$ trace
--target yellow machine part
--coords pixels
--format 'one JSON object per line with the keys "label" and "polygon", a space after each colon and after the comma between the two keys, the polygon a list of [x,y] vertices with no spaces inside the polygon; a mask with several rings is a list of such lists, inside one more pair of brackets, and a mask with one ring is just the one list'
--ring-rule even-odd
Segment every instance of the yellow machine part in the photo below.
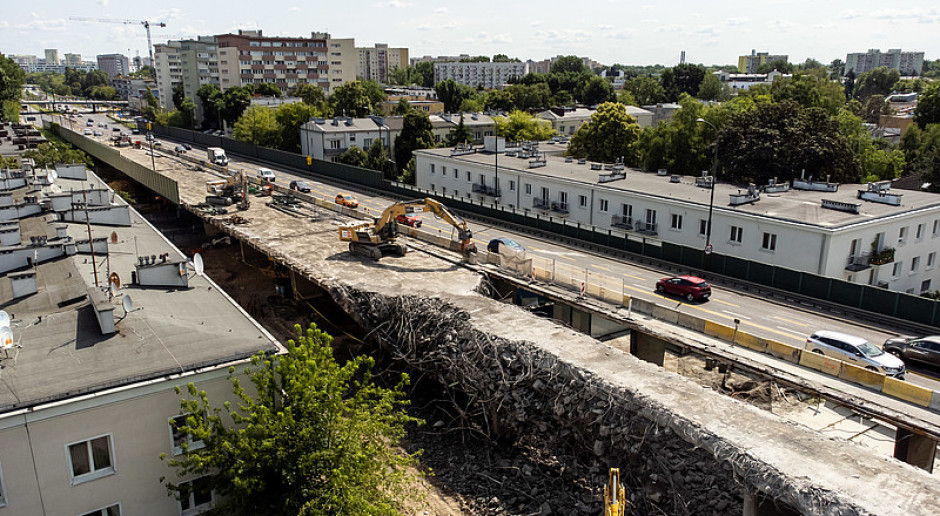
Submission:
{"label": "yellow machine part", "polygon": [[625,492],[624,486],[620,481],[619,468],[611,468],[609,472],[609,478],[608,483],[604,488],[604,496],[605,516],[624,516],[626,502],[624,498]]}

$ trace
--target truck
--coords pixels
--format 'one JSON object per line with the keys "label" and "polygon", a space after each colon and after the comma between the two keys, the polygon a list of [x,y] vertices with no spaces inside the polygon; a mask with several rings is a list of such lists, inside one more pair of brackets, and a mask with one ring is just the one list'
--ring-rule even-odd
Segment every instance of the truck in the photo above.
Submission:
{"label": "truck", "polygon": [[207,150],[208,155],[208,159],[210,163],[220,166],[227,166],[229,162],[224,150],[222,148],[214,147],[209,147]]}
{"label": "truck", "polygon": [[472,233],[466,222],[451,213],[443,204],[431,198],[398,202],[388,207],[380,216],[370,220],[356,221],[341,225],[339,229],[340,240],[349,242],[349,249],[352,254],[378,260],[384,256],[404,256],[407,252],[407,246],[396,241],[398,234],[397,216],[426,213],[432,213],[457,229],[457,241],[453,242],[461,254],[466,258],[477,251],[472,239]]}

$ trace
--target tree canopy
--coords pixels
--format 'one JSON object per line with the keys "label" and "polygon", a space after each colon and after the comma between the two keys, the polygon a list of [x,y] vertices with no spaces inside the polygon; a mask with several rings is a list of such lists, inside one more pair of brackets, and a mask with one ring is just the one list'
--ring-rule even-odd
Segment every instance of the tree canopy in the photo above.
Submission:
{"label": "tree canopy", "polygon": [[661,81],[667,100],[674,102],[678,100],[683,93],[694,96],[698,93],[701,83],[704,80],[705,72],[704,66],[685,63],[664,71],[661,77]]}
{"label": "tree canopy", "polygon": [[0,54],[0,108],[0,120],[15,121],[14,119],[18,118],[19,108],[19,101],[21,97],[23,85],[25,81],[25,74],[15,61]]}
{"label": "tree canopy", "polygon": [[864,103],[873,95],[881,95],[885,97],[889,95],[893,90],[900,77],[899,71],[885,67],[879,67],[861,74],[856,78],[854,88],[854,97]]}
{"label": "tree canopy", "polygon": [[915,110],[914,117],[917,124],[923,130],[930,124],[940,123],[940,82],[935,82],[922,93],[918,98],[918,104]]}
{"label": "tree canopy", "polygon": [[494,117],[496,124],[497,135],[503,137],[509,141],[542,141],[551,138],[555,133],[548,121],[519,110],[513,110],[506,117],[498,116]]}
{"label": "tree canopy", "polygon": [[[181,395],[181,418],[175,421],[176,431],[188,437],[188,442],[201,441],[203,447],[191,447],[184,441],[182,457],[160,456],[179,476],[201,476],[209,486],[219,494],[215,510],[221,514],[247,515],[366,516],[388,516],[400,514],[402,502],[417,495],[413,482],[418,476],[416,454],[404,454],[394,447],[405,436],[405,425],[421,422],[405,413],[407,374],[395,385],[388,388],[378,385],[372,376],[373,358],[360,355],[341,365],[334,359],[330,345],[332,338],[312,324],[305,334],[297,324],[297,339],[288,341],[286,354],[274,357],[255,355],[245,373],[255,389],[242,387],[243,376],[230,369],[230,378],[237,403],[213,401],[192,382]],[[165,482],[170,495],[188,495],[188,483],[171,480]]]}
{"label": "tree canopy", "polygon": [[403,117],[403,125],[401,133],[395,139],[394,151],[396,164],[402,169],[413,159],[413,150],[431,148],[435,146],[432,124],[427,114],[416,110],[412,110]]}
{"label": "tree canopy", "polygon": [[567,154],[577,157],[583,157],[594,161],[611,162],[621,159],[628,164],[635,163],[635,151],[633,145],[637,141],[640,131],[639,126],[634,118],[627,113],[625,105],[617,102],[607,102],[599,106],[589,121],[582,124],[569,143]]}
{"label": "tree canopy", "polygon": [[382,103],[386,100],[385,94],[374,81],[362,81],[358,80],[338,86],[330,95],[328,99],[335,116],[362,117],[367,115],[380,112]]}
{"label": "tree canopy", "polygon": [[278,144],[280,135],[280,129],[273,109],[264,106],[252,105],[246,109],[242,115],[234,124],[234,139],[268,147],[276,148]]}

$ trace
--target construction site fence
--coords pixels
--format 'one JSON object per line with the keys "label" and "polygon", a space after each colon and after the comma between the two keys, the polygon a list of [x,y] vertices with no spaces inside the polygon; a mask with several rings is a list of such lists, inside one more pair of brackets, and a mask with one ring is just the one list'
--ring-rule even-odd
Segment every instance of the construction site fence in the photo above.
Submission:
{"label": "construction site fence", "polygon": [[715,253],[706,256],[701,249],[665,242],[652,235],[568,222],[564,216],[551,216],[535,210],[511,208],[504,205],[482,202],[464,197],[455,197],[421,189],[414,186],[385,179],[381,172],[349,165],[314,159],[307,166],[307,156],[271,149],[248,143],[179,128],[153,125],[154,133],[207,146],[218,146],[234,154],[267,161],[291,167],[314,180],[323,176],[362,185],[408,198],[433,197],[455,210],[471,213],[601,246],[676,264],[686,270],[709,272],[775,289],[916,323],[934,326],[940,325],[940,301],[872,286],[855,284],[838,279]]}
{"label": "construction site fence", "polygon": [[61,139],[79,148],[96,159],[101,161],[121,171],[137,182],[145,186],[174,204],[179,204],[179,192],[177,182],[149,168],[122,156],[117,148],[105,145],[56,123],[47,123],[46,127]]}

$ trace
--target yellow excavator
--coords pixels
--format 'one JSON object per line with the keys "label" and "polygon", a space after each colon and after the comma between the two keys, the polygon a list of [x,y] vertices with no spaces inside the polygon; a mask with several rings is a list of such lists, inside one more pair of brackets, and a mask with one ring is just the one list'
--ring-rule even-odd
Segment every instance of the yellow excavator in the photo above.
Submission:
{"label": "yellow excavator", "polygon": [[625,490],[623,485],[620,481],[619,472],[619,468],[611,468],[609,472],[609,479],[608,483],[604,488],[604,503],[605,509],[604,516],[624,516],[626,503],[624,498]]}
{"label": "yellow excavator", "polygon": [[216,204],[226,206],[238,202],[238,208],[242,210],[248,209],[249,205],[249,200],[247,194],[247,181],[245,181],[245,175],[242,171],[238,171],[222,179],[212,180],[206,182],[206,191],[211,195],[206,196],[206,202],[210,204]]}
{"label": "yellow excavator", "polygon": [[395,241],[398,235],[398,216],[417,215],[429,212],[453,226],[457,229],[458,250],[465,256],[477,251],[472,239],[472,233],[466,222],[454,215],[442,203],[430,198],[398,202],[391,205],[378,217],[371,221],[366,220],[347,223],[339,227],[340,240],[349,242],[349,249],[351,253],[377,260],[384,256],[404,256],[407,252],[407,245]]}

